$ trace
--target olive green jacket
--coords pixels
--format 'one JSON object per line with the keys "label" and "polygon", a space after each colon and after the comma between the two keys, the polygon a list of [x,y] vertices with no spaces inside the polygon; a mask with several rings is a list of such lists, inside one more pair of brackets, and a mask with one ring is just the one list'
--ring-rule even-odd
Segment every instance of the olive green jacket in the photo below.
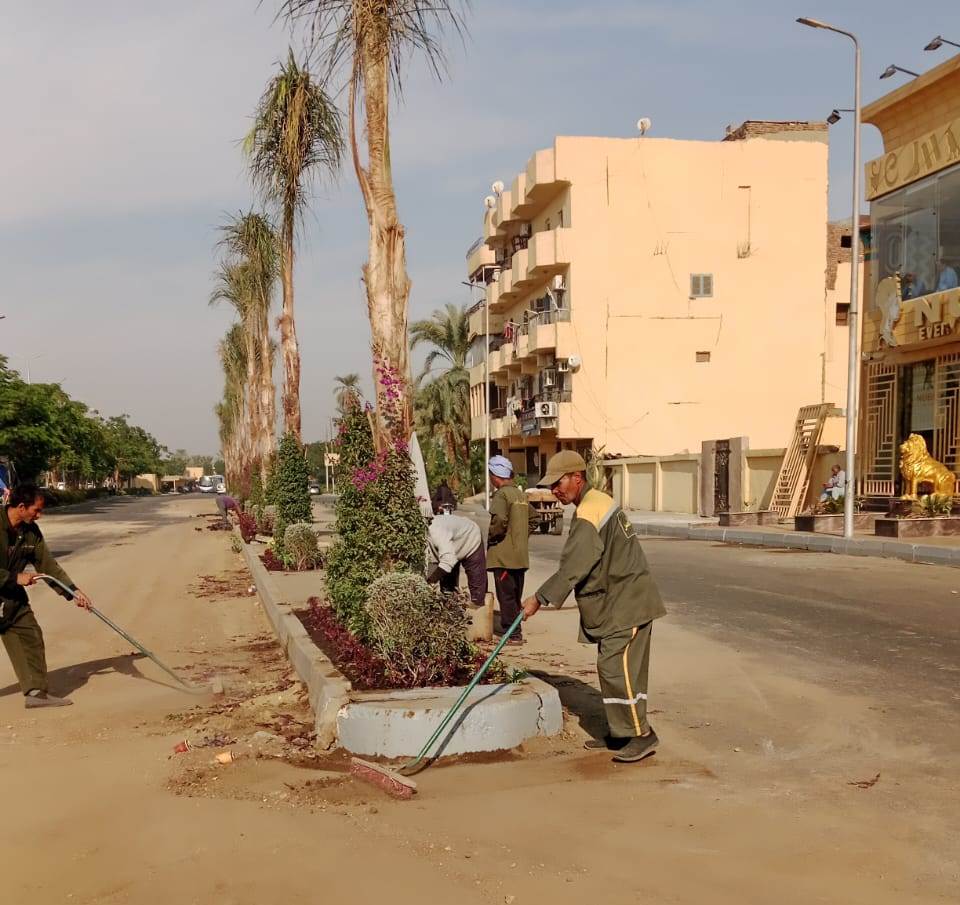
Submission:
{"label": "olive green jacket", "polygon": [[536,512],[529,504],[525,492],[514,484],[507,484],[498,489],[491,498],[488,538],[487,565],[488,570],[505,569],[529,569],[529,535],[540,520]]}
{"label": "olive green jacket", "polygon": [[[73,590],[76,586],[49,551],[40,529],[34,524],[22,524],[14,542],[11,544],[10,527],[6,507],[0,507],[0,598],[23,601],[26,597],[24,588],[16,583],[18,573],[25,571],[27,565],[33,565],[37,572],[48,574],[58,579]],[[66,597],[62,590],[55,587],[57,592]]]}
{"label": "olive green jacket", "polygon": [[558,570],[541,586],[536,595],[541,604],[561,606],[571,590],[575,591],[581,618],[581,640],[592,641],[638,626],[665,615],[666,611],[633,527],[622,509],[608,495],[589,489],[578,506],[562,553]]}

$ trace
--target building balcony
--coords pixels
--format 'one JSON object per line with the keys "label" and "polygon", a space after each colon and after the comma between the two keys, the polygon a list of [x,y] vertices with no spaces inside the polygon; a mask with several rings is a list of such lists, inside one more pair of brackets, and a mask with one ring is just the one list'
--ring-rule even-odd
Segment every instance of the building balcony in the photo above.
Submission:
{"label": "building balcony", "polygon": [[530,215],[536,211],[536,205],[527,196],[526,188],[527,182],[527,178],[526,171],[522,171],[514,180],[511,189],[513,204],[513,214],[515,218],[522,220],[526,220],[530,219]]}
{"label": "building balcony", "polygon": [[485,363],[481,363],[468,369],[469,379],[470,387],[483,384],[485,376]]}
{"label": "building balcony", "polygon": [[525,358],[530,354],[529,351],[530,338],[528,333],[523,332],[518,335],[516,342],[516,357],[521,360]]}
{"label": "building balcony", "polygon": [[572,326],[568,320],[558,320],[558,316],[569,318],[569,310],[560,312],[549,312],[543,315],[530,325],[528,332],[529,336],[529,351],[531,355],[546,352],[553,352],[556,358],[566,358],[575,353],[575,339]]}
{"label": "building balcony", "polygon": [[466,256],[467,264],[467,278],[472,281],[481,275],[485,267],[493,267],[495,260],[495,253],[493,249],[484,243],[482,238],[475,241],[468,251]]}
{"label": "building balcony", "polygon": [[512,257],[512,286],[518,290],[530,288],[536,280],[530,276],[528,264],[528,248],[524,248],[515,252]]}
{"label": "building balcony", "polygon": [[548,278],[563,271],[570,265],[572,256],[572,229],[568,227],[542,231],[533,235],[528,243],[526,265],[528,273],[526,277],[531,283]]}
{"label": "building balcony", "polygon": [[486,419],[485,415],[475,415],[471,417],[471,440],[476,441],[485,439]]}
{"label": "building balcony", "polygon": [[[497,281],[498,287],[497,310],[503,311],[507,305],[504,303],[509,303],[514,301],[520,296],[520,291],[513,286],[513,274],[512,267],[501,271]],[[491,313],[496,309],[491,304]]]}
{"label": "building balcony", "polygon": [[486,303],[489,307],[492,315],[496,311],[498,306],[500,293],[499,280],[496,279],[486,286]]}
{"label": "building balcony", "polygon": [[569,186],[569,181],[557,179],[554,148],[537,151],[528,162],[525,174],[525,193],[524,202],[528,209],[532,211],[538,210],[545,204]]}
{"label": "building balcony", "polygon": [[[474,337],[483,335],[486,331],[486,309],[483,306],[469,316],[469,337],[472,341]],[[494,313],[491,311],[489,318],[489,330],[491,335],[502,333],[505,319],[503,313]]]}
{"label": "building balcony", "polygon": [[515,218],[512,213],[512,194],[510,190],[504,190],[497,199],[497,204],[494,210],[492,221],[495,231],[499,232],[508,223],[512,222]]}

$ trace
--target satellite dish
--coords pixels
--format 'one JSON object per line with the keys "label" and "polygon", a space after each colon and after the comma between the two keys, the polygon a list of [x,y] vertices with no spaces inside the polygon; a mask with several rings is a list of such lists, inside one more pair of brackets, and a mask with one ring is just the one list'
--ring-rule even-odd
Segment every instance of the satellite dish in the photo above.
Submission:
{"label": "satellite dish", "polygon": [[484,200],[484,204],[487,209],[491,209],[495,208],[497,203],[496,198],[492,195],[487,195]]}
{"label": "satellite dish", "polygon": [[637,121],[636,126],[642,137],[651,127],[652,123],[651,119],[647,117],[643,117]]}
{"label": "satellite dish", "polygon": [[498,180],[492,184],[492,190],[494,194],[498,196],[502,194],[504,190],[504,183]]}
{"label": "satellite dish", "polygon": [[580,356],[576,355],[570,355],[568,359],[569,366],[574,369],[579,367],[582,362]]}

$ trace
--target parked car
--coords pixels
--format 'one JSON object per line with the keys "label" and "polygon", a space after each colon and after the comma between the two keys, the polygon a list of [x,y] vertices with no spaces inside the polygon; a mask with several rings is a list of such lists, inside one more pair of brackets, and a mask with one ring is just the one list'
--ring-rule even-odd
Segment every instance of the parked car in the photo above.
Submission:
{"label": "parked car", "polygon": [[59,491],[65,491],[66,489],[66,483],[63,481],[59,481],[56,485],[56,489]]}
{"label": "parked car", "polygon": [[308,487],[309,493],[312,495],[316,495],[321,493],[321,488],[319,482],[311,482]]}

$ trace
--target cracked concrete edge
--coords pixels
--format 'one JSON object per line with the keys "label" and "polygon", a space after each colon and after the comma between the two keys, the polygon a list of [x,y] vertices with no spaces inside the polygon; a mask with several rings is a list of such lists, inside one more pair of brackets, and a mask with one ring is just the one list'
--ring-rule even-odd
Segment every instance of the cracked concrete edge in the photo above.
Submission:
{"label": "cracked concrete edge", "polygon": [[250,545],[242,544],[242,554],[252,576],[264,611],[294,671],[307,688],[310,705],[315,715],[316,746],[325,749],[332,747],[337,741],[337,714],[342,706],[348,702],[352,688],[349,681],[315,644],[289,604],[284,601],[274,581]]}
{"label": "cracked concrete edge", "polygon": [[906,562],[934,564],[960,567],[960,548],[954,549],[899,541],[876,537],[847,539],[833,535],[800,532],[792,533],[778,532],[774,533],[750,532],[739,529],[662,524],[630,520],[639,535],[654,537],[658,536],[692,540],[715,541],[731,544],[786,549],[803,549],[814,552],[827,552],[838,555],[895,558]]}

